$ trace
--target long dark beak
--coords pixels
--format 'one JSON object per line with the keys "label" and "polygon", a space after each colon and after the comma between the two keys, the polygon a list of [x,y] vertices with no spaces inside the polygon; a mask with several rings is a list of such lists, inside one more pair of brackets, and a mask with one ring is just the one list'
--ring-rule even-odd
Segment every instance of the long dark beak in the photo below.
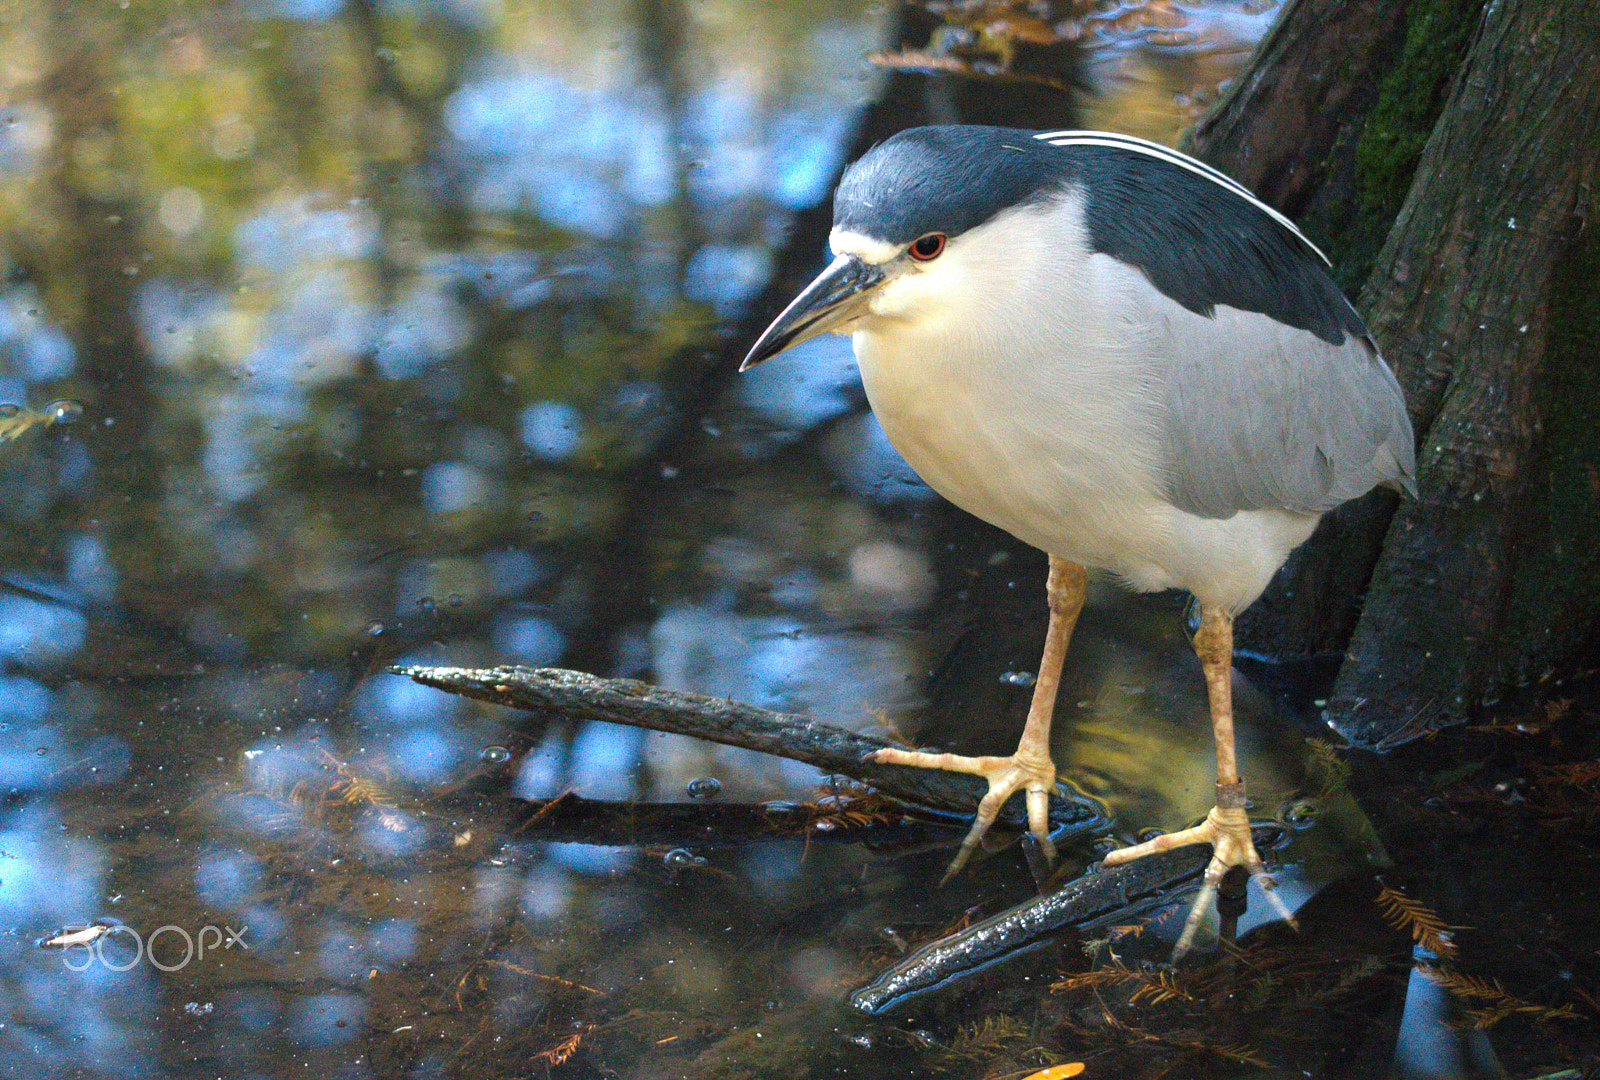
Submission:
{"label": "long dark beak", "polygon": [[883,281],[886,275],[880,267],[865,262],[853,255],[840,255],[788,305],[758,339],[738,369],[743,371],[792,347],[852,320],[860,314],[866,292]]}

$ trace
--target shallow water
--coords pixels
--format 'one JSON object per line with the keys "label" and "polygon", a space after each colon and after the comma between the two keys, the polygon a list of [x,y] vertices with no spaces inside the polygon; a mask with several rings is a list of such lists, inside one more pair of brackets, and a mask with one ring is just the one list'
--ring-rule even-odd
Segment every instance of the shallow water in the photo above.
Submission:
{"label": "shallow water", "polygon": [[[698,741],[467,702],[386,673],[389,664],[560,665],[720,696],[957,749],[1004,750],[1016,736],[1043,627],[1042,560],[937,501],[890,451],[865,408],[845,342],[819,341],[736,379],[730,373],[797,214],[825,198],[863,104],[888,77],[861,58],[886,44],[892,12],[865,3],[641,5],[493,2],[342,7],[311,0],[172,11],[138,4],[12,8],[1,28],[0,192],[9,225],[0,295],[0,399],[17,405],[0,432],[0,1073],[26,1077],[1019,1075],[1079,1057],[1101,1075],[1221,1075],[1239,1068],[1382,1076],[1400,1039],[1412,955],[1371,900],[1388,854],[1316,723],[1239,682],[1241,748],[1260,818],[1286,820],[1279,876],[1307,937],[1263,930],[1244,969],[1219,959],[1163,999],[1158,964],[1183,905],[1054,944],[1027,962],[880,1020],[853,1014],[845,996],[923,939],[1029,898],[1034,884],[1015,845],[935,890],[957,832],[781,828],[755,839],[695,829],[634,844],[609,833],[541,840],[516,798],[665,802],[724,807],[833,797],[815,769]],[[1070,660],[1055,752],[1068,778],[1110,812],[1117,836],[1190,823],[1210,805],[1212,762],[1199,672],[1183,636],[1182,600],[1096,588]],[[1237,67],[1271,12],[1220,5],[1105,9],[1085,24],[1085,122],[1169,140]],[[1187,1005],[1248,999],[1246,1032]],[[1096,857],[1088,835],[1063,845],[1071,873]],[[1104,982],[1046,987],[1123,965]],[[1253,895],[1240,934],[1266,921]]]}

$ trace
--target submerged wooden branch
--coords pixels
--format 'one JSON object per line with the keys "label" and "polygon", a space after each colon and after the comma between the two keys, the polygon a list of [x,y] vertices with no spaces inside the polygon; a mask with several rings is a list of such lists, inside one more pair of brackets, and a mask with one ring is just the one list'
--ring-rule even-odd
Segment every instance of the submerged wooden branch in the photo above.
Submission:
{"label": "submerged wooden branch", "polygon": [[[597,720],[674,733],[750,749],[811,764],[825,772],[850,777],[904,802],[970,815],[987,789],[983,781],[972,776],[863,761],[865,754],[890,744],[806,717],[774,712],[741,702],[666,689],[631,680],[604,679],[576,671],[505,666],[482,669],[403,665],[389,669],[427,686],[513,708],[554,712],[574,719]],[[1103,815],[1089,800],[1056,796],[1051,798],[1051,816],[1054,824],[1085,832],[1108,824]],[[1020,799],[1012,799],[1000,819],[1020,828],[1025,821]]]}
{"label": "submerged wooden branch", "polygon": [[[1021,904],[919,948],[849,996],[850,1007],[870,1015],[882,1015],[935,994],[947,993],[971,976],[1058,943],[1062,932],[1071,928],[1086,933],[1118,921],[1126,921],[1169,904],[1196,885],[1210,856],[1204,846],[1187,846],[1077,878],[1054,891]],[[1269,844],[1274,832],[1269,826],[1258,832],[1263,848]]]}

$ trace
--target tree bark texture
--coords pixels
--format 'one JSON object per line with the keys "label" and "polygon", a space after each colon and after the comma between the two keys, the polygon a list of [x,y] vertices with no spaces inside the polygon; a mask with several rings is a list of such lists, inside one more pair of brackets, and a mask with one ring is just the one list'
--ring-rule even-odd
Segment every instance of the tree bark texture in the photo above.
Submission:
{"label": "tree bark texture", "polygon": [[1600,231],[1593,219],[1600,155],[1600,14],[1590,0],[1501,0],[1486,7],[1461,73],[1420,160],[1408,199],[1381,253],[1360,305],[1401,380],[1419,436],[1419,498],[1402,503],[1390,526],[1328,713],[1331,720],[1358,744],[1388,744],[1462,718],[1512,685],[1537,680],[1572,664],[1595,637],[1600,599],[1600,442],[1593,419],[1600,392],[1596,342],[1600,340]]}
{"label": "tree bark texture", "polygon": [[[1435,126],[1481,11],[1481,0],[1290,0],[1247,70],[1185,138],[1186,148],[1243,182],[1267,202],[1292,217],[1333,260],[1333,275],[1352,296],[1366,279],[1408,193],[1423,146]],[[1385,490],[1326,515],[1313,540],[1294,553],[1265,596],[1241,616],[1235,634],[1247,652],[1282,657],[1340,653],[1350,641],[1396,499]]]}
{"label": "tree bark texture", "polygon": [[1291,0],[1243,75],[1188,135],[1185,147],[1245,183],[1262,199],[1295,219],[1332,259],[1336,278],[1352,293],[1364,282],[1408,191],[1424,145],[1442,109],[1481,12],[1484,0]]}
{"label": "tree bark texture", "polygon": [[1265,201],[1298,221],[1326,183],[1329,160],[1336,146],[1347,143],[1371,114],[1383,72],[1392,67],[1405,27],[1406,0],[1289,0],[1266,38],[1260,44],[1247,71],[1233,82],[1219,101],[1185,136],[1184,147],[1239,180]]}

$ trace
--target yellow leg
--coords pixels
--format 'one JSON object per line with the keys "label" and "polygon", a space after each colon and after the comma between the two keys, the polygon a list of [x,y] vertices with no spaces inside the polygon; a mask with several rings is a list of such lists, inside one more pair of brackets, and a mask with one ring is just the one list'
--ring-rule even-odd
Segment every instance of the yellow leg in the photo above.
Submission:
{"label": "yellow leg", "polygon": [[1156,837],[1148,842],[1110,852],[1103,863],[1110,867],[1152,854],[1195,843],[1211,843],[1215,850],[1174,952],[1174,960],[1186,954],[1226,872],[1233,866],[1244,866],[1257,880],[1269,901],[1292,926],[1295,920],[1276,891],[1276,881],[1266,872],[1252,841],[1246,808],[1245,784],[1237,769],[1231,695],[1233,617],[1227,610],[1203,604],[1200,627],[1193,642],[1206,679],[1217,757],[1216,804],[1199,826]]}
{"label": "yellow leg", "polygon": [[878,762],[967,773],[985,777],[990,788],[979,804],[974,823],[945,874],[946,880],[962,868],[990,827],[1007,799],[1020,789],[1025,792],[1030,831],[1038,838],[1048,858],[1054,860],[1054,847],[1049,839],[1048,798],[1056,783],[1056,767],[1051,754],[1049,736],[1063,660],[1084,599],[1086,574],[1081,565],[1051,556],[1047,586],[1050,620],[1028,717],[1016,751],[1010,757],[974,757],[916,752],[884,747],[871,756]]}

